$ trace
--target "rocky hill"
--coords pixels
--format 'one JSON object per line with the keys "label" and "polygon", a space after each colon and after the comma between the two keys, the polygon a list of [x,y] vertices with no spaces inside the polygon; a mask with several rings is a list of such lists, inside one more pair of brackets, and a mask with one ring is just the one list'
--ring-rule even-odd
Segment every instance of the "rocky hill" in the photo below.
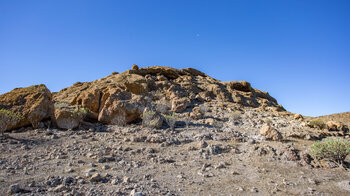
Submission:
{"label": "rocky hill", "polygon": [[110,123],[116,115],[120,115],[120,113],[125,113],[127,124],[141,117],[144,108],[154,105],[162,103],[169,106],[171,110],[177,113],[183,113],[186,109],[190,112],[194,106],[207,102],[236,103],[241,106],[258,107],[264,110],[284,111],[283,107],[279,105],[276,100],[267,93],[251,87],[250,83],[244,81],[222,82],[212,78],[197,70],[190,68],[177,70],[173,68],[155,66],[141,69],[135,68],[122,73],[116,73],[101,79],[92,82],[82,83],[78,82],[71,87],[66,88],[55,94],[53,100],[57,103],[64,102],[73,105],[79,105],[88,109],[91,113],[90,117],[104,123]]}
{"label": "rocky hill", "polygon": [[322,119],[325,121],[339,121],[350,125],[350,112],[343,112],[345,113],[340,113],[328,115],[316,117]]}
{"label": "rocky hill", "polygon": [[115,73],[95,81],[75,84],[56,93],[52,93],[43,85],[19,88],[0,96],[0,131],[8,131],[0,140],[0,193],[6,194],[37,195],[224,195],[346,195],[350,193],[349,174],[346,170],[350,165],[348,156],[341,165],[325,159],[320,159],[310,152],[310,145],[327,137],[335,137],[349,142],[349,135],[346,118],[312,118],[288,112],[272,97],[268,93],[252,88],[248,82],[242,81],[221,82],[193,68],[179,69],[158,66],[143,68],[134,65],[131,70],[120,73]]}

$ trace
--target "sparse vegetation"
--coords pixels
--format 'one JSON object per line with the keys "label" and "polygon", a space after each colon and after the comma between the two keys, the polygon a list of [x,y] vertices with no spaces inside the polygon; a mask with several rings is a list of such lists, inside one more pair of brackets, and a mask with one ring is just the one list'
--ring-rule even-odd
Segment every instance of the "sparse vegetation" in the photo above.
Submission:
{"label": "sparse vegetation", "polygon": [[191,119],[189,115],[187,116],[183,119],[186,125],[187,130],[188,129],[191,121]]}
{"label": "sparse vegetation", "polygon": [[147,110],[143,113],[142,120],[142,125],[143,127],[156,128],[158,124],[157,125],[157,120],[155,119],[154,118],[156,114],[156,112],[151,110]]}
{"label": "sparse vegetation", "polygon": [[224,122],[217,120],[214,121],[212,126],[217,130],[219,130],[224,126]]}
{"label": "sparse vegetation", "polygon": [[76,107],[72,113],[72,117],[76,119],[80,122],[83,121],[83,120],[87,114],[88,113],[88,109],[87,108],[83,108],[77,107],[77,109]]}
{"label": "sparse vegetation", "polygon": [[236,111],[233,112],[231,116],[231,120],[234,122],[239,121],[241,118],[241,112],[240,112],[236,110]]}
{"label": "sparse vegetation", "polygon": [[162,114],[166,114],[169,113],[170,109],[169,104],[163,103],[159,103],[161,104],[156,104],[156,111]]}
{"label": "sparse vegetation", "polygon": [[54,108],[57,109],[59,109],[63,108],[70,107],[70,104],[65,102],[58,102],[54,104]]}
{"label": "sparse vegetation", "polygon": [[9,110],[4,109],[0,109],[0,131],[2,136],[6,130],[11,126],[15,125],[16,123],[22,119],[22,116],[19,114],[17,114]]}
{"label": "sparse vegetation", "polygon": [[204,105],[200,105],[199,108],[200,112],[204,117],[208,111],[208,107]]}
{"label": "sparse vegetation", "polygon": [[308,124],[308,126],[312,128],[323,129],[327,126],[326,125],[322,119],[316,118],[311,120],[310,120]]}
{"label": "sparse vegetation", "polygon": [[350,142],[338,139],[328,139],[326,140],[321,142],[317,142],[313,144],[310,146],[311,150],[311,154],[317,159],[323,159],[335,162],[342,165],[346,157],[350,152]]}
{"label": "sparse vegetation", "polygon": [[176,121],[178,120],[178,116],[175,114],[173,113],[169,115],[165,115],[165,119],[171,130],[174,130],[175,128]]}

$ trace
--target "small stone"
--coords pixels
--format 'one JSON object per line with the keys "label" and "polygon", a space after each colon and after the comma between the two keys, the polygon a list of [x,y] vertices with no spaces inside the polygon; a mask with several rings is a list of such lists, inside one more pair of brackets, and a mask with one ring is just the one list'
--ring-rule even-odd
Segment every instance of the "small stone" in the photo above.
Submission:
{"label": "small stone", "polygon": [[51,139],[58,139],[58,136],[55,134],[54,133],[51,137]]}
{"label": "small stone", "polygon": [[144,195],[140,192],[136,192],[136,190],[134,189],[130,192],[130,196],[142,196]]}
{"label": "small stone", "polygon": [[209,145],[208,144],[207,142],[203,140],[203,141],[200,142],[199,147],[200,148],[205,148]]}
{"label": "small stone", "polygon": [[131,181],[129,177],[124,176],[123,179],[123,183],[127,183],[125,184],[130,183],[130,181]]}
{"label": "small stone", "polygon": [[120,181],[118,177],[117,177],[111,181],[112,186],[113,185],[116,185],[120,183]]}
{"label": "small stone", "polygon": [[67,189],[64,185],[60,185],[56,187],[55,187],[53,191],[56,192],[61,192]]}
{"label": "small stone", "polygon": [[103,180],[100,174],[98,173],[96,173],[92,175],[90,179],[90,182],[99,182]]}
{"label": "small stone", "polygon": [[94,163],[91,163],[90,165],[91,167],[95,167],[98,166]]}
{"label": "small stone", "polygon": [[73,183],[74,182],[74,178],[70,177],[67,177],[64,179],[64,183],[65,185],[69,185]]}
{"label": "small stone", "polygon": [[12,194],[16,193],[20,193],[21,191],[19,184],[13,184],[11,185],[10,185],[9,189],[9,193]]}

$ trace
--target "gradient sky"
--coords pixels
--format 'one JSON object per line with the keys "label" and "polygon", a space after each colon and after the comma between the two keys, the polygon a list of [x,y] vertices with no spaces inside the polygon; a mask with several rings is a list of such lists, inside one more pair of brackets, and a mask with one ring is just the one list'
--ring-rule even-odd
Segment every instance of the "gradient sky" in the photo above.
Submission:
{"label": "gradient sky", "polygon": [[76,82],[91,81],[106,76],[115,71],[122,72],[130,68],[132,64],[137,64],[141,67],[157,65],[179,68],[193,67],[221,81],[243,80],[249,81],[254,88],[267,91],[274,97],[289,111],[306,115],[315,116],[350,111],[350,0],[248,0],[234,1],[214,0],[210,1],[202,0],[195,1],[185,0],[105,0],[101,1],[77,0],[29,0],[0,0],[0,66],[1,70],[0,85],[0,95],[17,87],[23,87],[43,83],[53,92],[69,86]]}

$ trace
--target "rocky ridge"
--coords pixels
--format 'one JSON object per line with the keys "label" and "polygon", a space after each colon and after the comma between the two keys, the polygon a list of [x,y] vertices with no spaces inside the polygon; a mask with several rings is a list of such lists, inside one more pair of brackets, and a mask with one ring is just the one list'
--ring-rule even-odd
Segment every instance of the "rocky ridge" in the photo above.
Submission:
{"label": "rocky ridge", "polygon": [[[12,131],[1,139],[0,152],[0,192],[5,194],[38,195],[348,195],[350,189],[348,172],[329,161],[319,161],[310,155],[308,148],[313,142],[329,136],[350,140],[346,122],[324,122],[324,126],[316,126],[310,122],[314,119],[285,111],[268,93],[253,89],[248,82],[221,82],[193,69],[175,69],[167,67],[156,67],[140,68],[134,65],[131,70],[121,73],[116,73],[95,81],[75,84],[52,95],[44,85],[18,89],[0,96],[0,107],[23,113],[24,121],[12,127]],[[88,109],[84,117],[75,113],[84,107]],[[29,126],[34,123],[37,127]]]}

